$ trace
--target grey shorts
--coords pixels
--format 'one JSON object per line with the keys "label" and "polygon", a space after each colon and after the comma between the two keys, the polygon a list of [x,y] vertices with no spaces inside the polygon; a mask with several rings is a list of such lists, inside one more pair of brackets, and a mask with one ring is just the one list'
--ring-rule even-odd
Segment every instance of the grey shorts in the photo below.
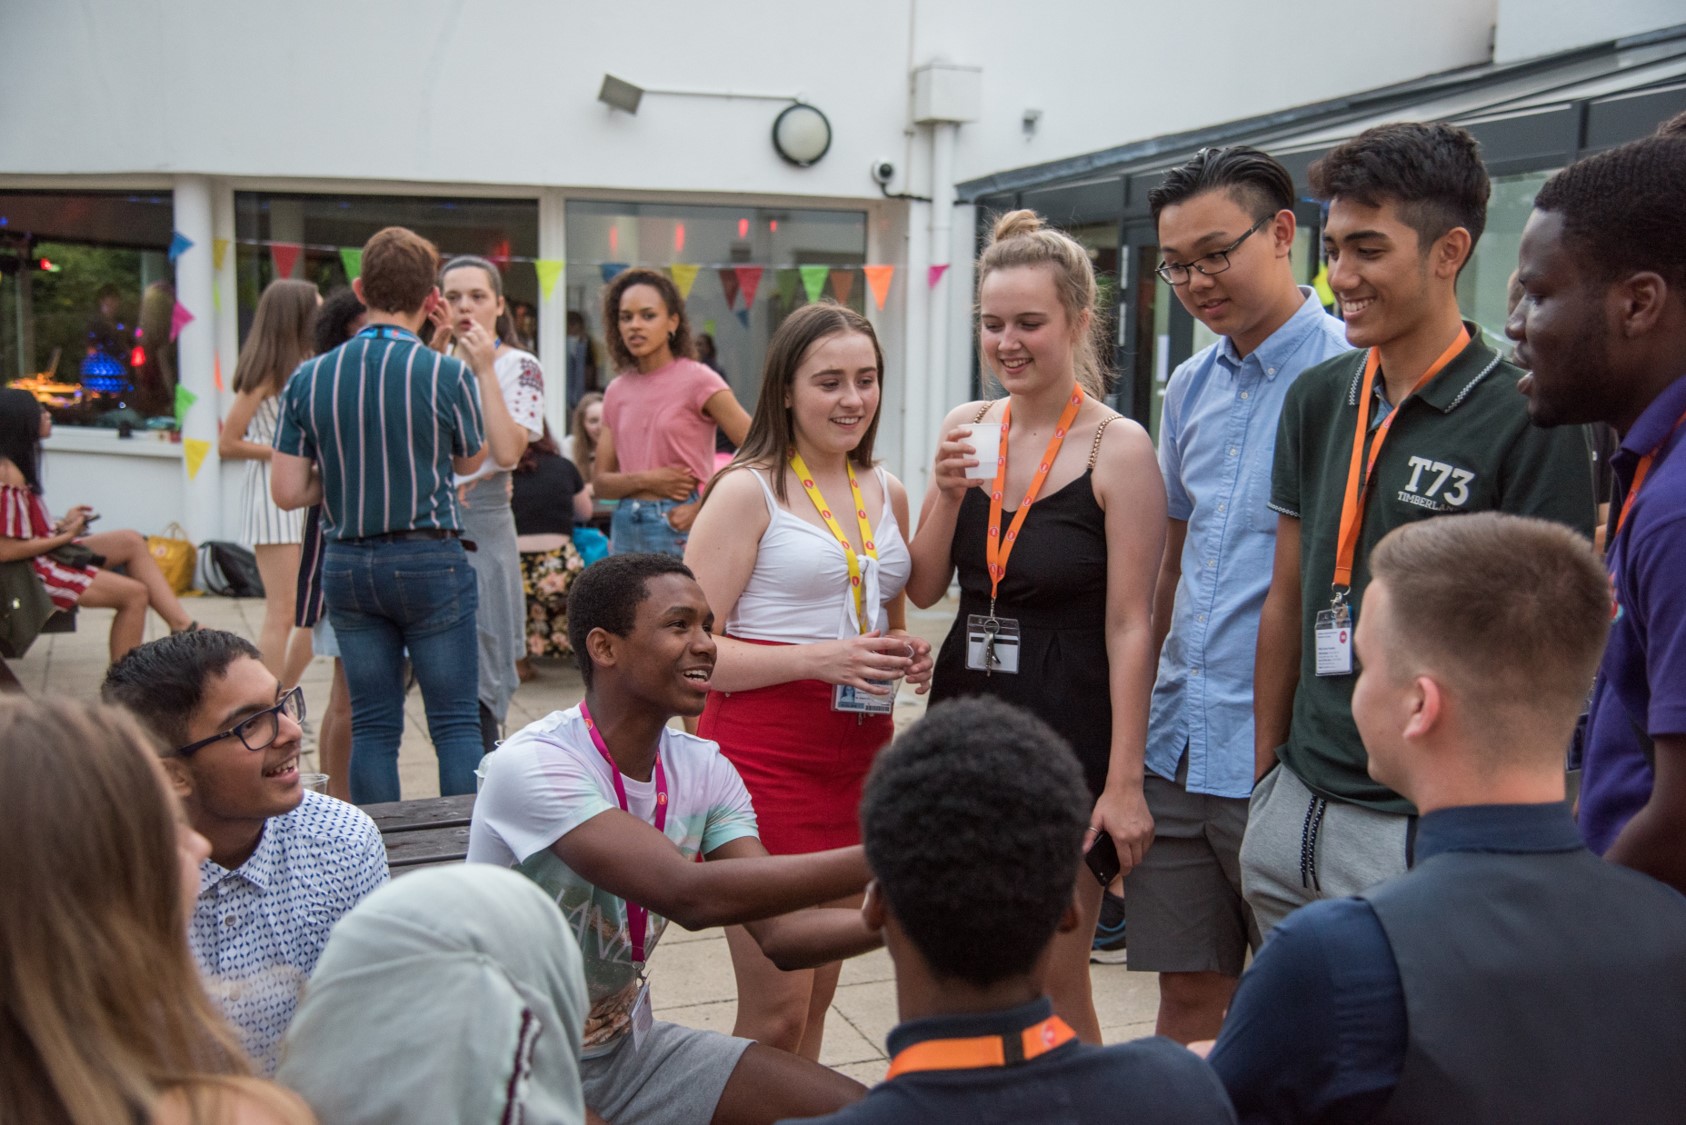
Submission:
{"label": "grey shorts", "polygon": [[1185,750],[1173,782],[1148,772],[1144,780],[1144,794],[1155,823],[1154,841],[1142,861],[1124,880],[1130,970],[1157,972],[1217,972],[1239,977],[1249,948],[1257,948],[1259,934],[1242,895],[1240,851],[1248,815],[1248,798],[1230,798],[1187,792],[1188,757]]}
{"label": "grey shorts", "polygon": [[1414,817],[1384,812],[1315,795],[1292,771],[1279,764],[1255,788],[1240,856],[1244,894],[1263,937],[1297,907],[1316,900],[1354,895],[1406,870]]}
{"label": "grey shorts", "polygon": [[607,1055],[581,1060],[580,1069],[585,1104],[612,1125],[709,1125],[729,1078],[752,1041],[656,1020],[639,1051],[633,1049],[631,1034],[624,1036],[616,1049]]}

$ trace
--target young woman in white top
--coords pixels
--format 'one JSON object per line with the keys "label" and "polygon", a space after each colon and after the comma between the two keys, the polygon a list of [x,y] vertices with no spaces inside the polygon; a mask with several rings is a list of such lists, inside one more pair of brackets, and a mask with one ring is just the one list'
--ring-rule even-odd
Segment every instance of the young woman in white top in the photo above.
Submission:
{"label": "young woman in white top", "polygon": [[[871,459],[881,394],[882,354],[870,323],[849,309],[824,301],[796,310],[770,341],[759,403],[738,454],[712,485],[692,528],[685,556],[716,615],[719,649],[711,692],[697,732],[720,743],[754,799],[762,841],[773,854],[804,853],[859,843],[857,811],[861,786],[874,755],[891,739],[894,681],[905,678],[923,693],[932,668],[929,643],[906,632],[903,589],[911,569],[906,490]],[[736,1034],[817,1059],[839,967],[781,973],[740,926],[727,928],[738,986]]]}
{"label": "young woman in white top", "polygon": [[219,457],[247,460],[242,506],[242,542],[253,550],[265,589],[265,614],[257,643],[266,666],[287,689],[295,685],[313,656],[310,632],[293,627],[304,513],[300,510],[282,511],[270,497],[269,468],[279,416],[279,392],[296,368],[314,353],[310,321],[322,299],[314,282],[282,279],[272,282],[263,292],[235,368],[232,385],[236,395],[219,437]]}

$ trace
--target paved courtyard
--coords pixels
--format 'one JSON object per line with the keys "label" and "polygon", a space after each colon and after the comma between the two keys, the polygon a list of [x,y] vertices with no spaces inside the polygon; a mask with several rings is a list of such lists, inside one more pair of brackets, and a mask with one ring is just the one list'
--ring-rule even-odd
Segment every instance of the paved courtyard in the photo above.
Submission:
{"label": "paved courtyard", "polygon": [[[653,996],[658,1017],[693,1026],[731,1031],[735,1011],[735,984],[722,930],[710,930],[692,934],[671,926],[652,958]],[[896,1020],[893,972],[888,956],[881,951],[846,962],[828,1021],[822,1061],[868,1084],[881,1080],[886,1064],[883,1041]],[[42,636],[24,659],[9,662],[30,695],[95,699],[106,665],[110,611],[82,609],[75,634]],[[1152,975],[1130,973],[1122,966],[1092,966],[1096,1002],[1105,1041],[1118,1042],[1152,1034],[1158,987]],[[519,688],[508,719],[510,730],[579,701],[583,694],[581,679],[571,663],[541,659],[536,678]],[[406,706],[406,728],[400,756],[401,781],[406,799],[438,795],[437,773],[418,692],[412,692]],[[190,599],[187,606],[201,624],[256,638],[263,611],[261,600],[208,597]],[[309,715],[321,714],[327,702],[332,663],[318,657],[302,679]],[[910,628],[937,643],[953,618],[952,600],[927,611],[910,610]],[[924,699],[905,688],[896,706],[898,727],[912,721],[924,711]],[[163,634],[163,623],[154,615],[149,618],[149,639]],[[305,769],[314,768],[313,742],[308,731]]]}

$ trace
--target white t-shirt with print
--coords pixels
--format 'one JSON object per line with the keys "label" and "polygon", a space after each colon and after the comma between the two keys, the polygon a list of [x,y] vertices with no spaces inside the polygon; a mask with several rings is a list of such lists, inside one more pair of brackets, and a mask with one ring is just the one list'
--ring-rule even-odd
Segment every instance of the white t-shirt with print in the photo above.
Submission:
{"label": "white t-shirt with print", "polygon": [[[544,376],[542,367],[536,357],[520,349],[506,348],[494,359],[494,369],[507,408],[514,421],[527,430],[530,440],[542,439],[544,428]],[[454,485],[459,487],[511,468],[496,466],[489,455],[475,474],[454,477]]]}
{"label": "white t-shirt with print", "polygon": [[[527,726],[505,742],[486,760],[484,784],[475,802],[467,860],[518,868],[555,899],[572,926],[582,952],[591,1004],[582,1046],[584,1058],[607,1053],[630,1027],[630,1011],[639,991],[624,900],[584,880],[549,850],[553,842],[604,811],[620,809],[609,765],[593,744],[578,707],[553,713]],[[738,773],[713,742],[669,728],[663,730],[660,749],[670,800],[664,832],[687,861],[740,837],[758,835],[753,806]],[[622,776],[631,815],[653,824],[655,783]],[[659,940],[668,921],[652,912],[647,923],[646,958]]]}

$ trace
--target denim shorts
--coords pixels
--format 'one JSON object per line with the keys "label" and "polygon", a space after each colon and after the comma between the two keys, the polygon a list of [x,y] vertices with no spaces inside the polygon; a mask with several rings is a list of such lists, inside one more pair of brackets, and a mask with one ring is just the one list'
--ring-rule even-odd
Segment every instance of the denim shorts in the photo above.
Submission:
{"label": "denim shorts", "polygon": [[611,525],[611,554],[657,553],[683,557],[689,533],[676,531],[668,521],[668,514],[673,509],[696,500],[698,495],[694,493],[684,501],[662,500],[621,499],[613,514]]}

